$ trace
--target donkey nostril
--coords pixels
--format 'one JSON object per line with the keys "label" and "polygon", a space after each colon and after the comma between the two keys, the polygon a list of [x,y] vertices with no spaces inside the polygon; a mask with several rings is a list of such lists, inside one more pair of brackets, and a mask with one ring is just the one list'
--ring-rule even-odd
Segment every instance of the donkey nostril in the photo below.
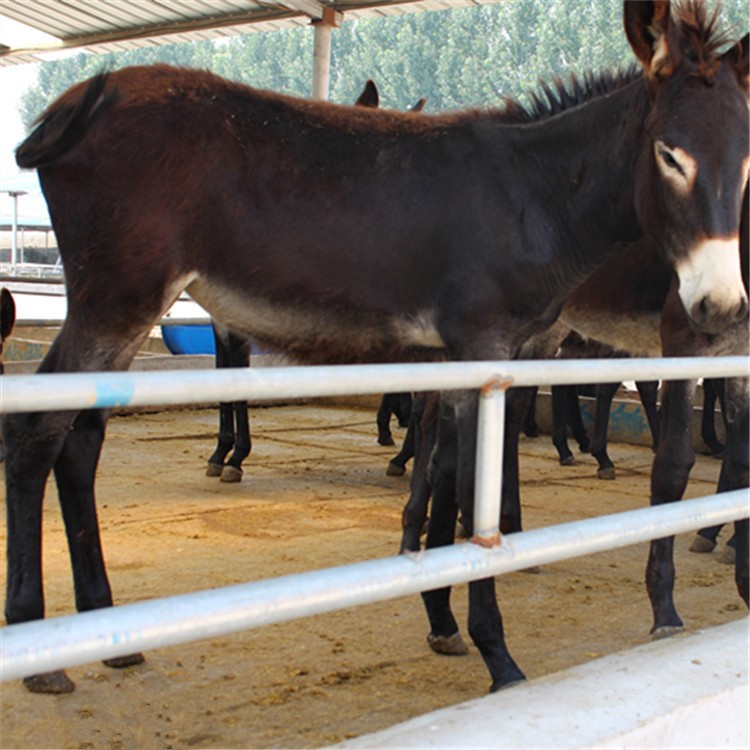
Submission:
{"label": "donkey nostril", "polygon": [[709,311],[709,302],[708,297],[703,297],[699,303],[697,307],[698,313],[699,313],[698,317],[700,320],[704,320],[708,317]]}

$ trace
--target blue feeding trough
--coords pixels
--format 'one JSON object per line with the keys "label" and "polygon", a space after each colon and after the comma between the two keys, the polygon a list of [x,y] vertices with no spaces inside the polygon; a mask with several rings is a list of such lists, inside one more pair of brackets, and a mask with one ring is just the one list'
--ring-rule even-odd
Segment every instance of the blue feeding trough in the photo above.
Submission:
{"label": "blue feeding trough", "polygon": [[186,325],[177,324],[161,326],[163,340],[170,352],[176,355],[215,355],[215,341],[212,326],[208,324],[198,324]]}

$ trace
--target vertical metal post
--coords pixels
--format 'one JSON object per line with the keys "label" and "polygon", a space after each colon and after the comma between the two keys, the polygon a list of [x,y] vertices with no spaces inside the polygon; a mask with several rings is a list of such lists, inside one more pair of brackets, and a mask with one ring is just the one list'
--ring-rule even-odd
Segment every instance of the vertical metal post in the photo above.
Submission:
{"label": "vertical metal post", "polygon": [[489,547],[499,543],[499,526],[501,506],[502,474],[506,393],[510,382],[495,378],[484,385],[480,392],[478,417],[474,509],[474,541]]}
{"label": "vertical metal post", "polygon": [[341,14],[326,7],[321,18],[313,20],[314,34],[313,76],[312,97],[319,100],[328,100],[329,94],[331,39],[331,29],[340,26]]}
{"label": "vertical metal post", "polygon": [[16,275],[16,269],[18,261],[18,244],[17,240],[18,226],[18,197],[27,193],[24,191],[9,191],[9,195],[13,200],[12,236],[12,241],[10,271],[11,275]]}

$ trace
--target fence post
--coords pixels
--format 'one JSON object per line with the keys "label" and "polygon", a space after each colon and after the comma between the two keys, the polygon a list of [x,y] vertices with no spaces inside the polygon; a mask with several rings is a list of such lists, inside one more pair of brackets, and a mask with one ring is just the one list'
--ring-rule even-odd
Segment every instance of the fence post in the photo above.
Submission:
{"label": "fence post", "polygon": [[486,383],[480,390],[478,416],[474,508],[474,528],[473,541],[484,546],[493,546],[499,543],[499,525],[501,505],[502,475],[506,394],[510,382],[496,377]]}

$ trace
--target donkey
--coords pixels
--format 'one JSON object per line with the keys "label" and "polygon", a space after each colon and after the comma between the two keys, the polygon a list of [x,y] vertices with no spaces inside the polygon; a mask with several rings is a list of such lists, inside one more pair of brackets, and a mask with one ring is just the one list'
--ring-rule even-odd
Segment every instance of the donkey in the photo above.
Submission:
{"label": "donkey", "polygon": [[[0,375],[4,374],[3,355],[3,350],[5,342],[11,334],[15,323],[16,315],[16,308],[14,299],[10,291],[5,288],[0,288]],[[0,435],[0,462],[4,461],[4,445]]]}
{"label": "donkey", "polygon": [[[648,232],[680,277],[679,296],[694,326],[711,334],[748,315],[736,247],[748,144],[747,39],[720,55],[720,38],[698,4],[690,2],[672,13],[669,1],[624,4],[625,31],[641,68],[574,80],[564,111],[527,113],[517,102],[498,110],[416,115],[294,99],[223,80],[207,72],[148,65],[99,75],[70,89],[46,110],[15,154],[19,166],[37,169],[65,266],[69,313],[39,372],[125,369],[150,329],[183,289],[228,328],[311,363],[375,362],[446,357],[454,361],[511,359],[527,339],[555,321],[565,297],[616,249]],[[112,605],[95,511],[94,480],[108,415],[101,410],[9,415],[5,422],[8,537],[7,622],[16,623],[44,617],[41,562],[41,507],[46,478],[54,470],[69,542],[79,611]],[[475,543],[499,544],[491,529],[474,529],[472,515],[478,395],[453,391],[443,396],[433,466],[433,514],[454,515],[458,506]],[[492,691],[524,678],[507,648],[492,578],[469,584],[469,631],[489,670]],[[73,689],[64,671],[25,678],[30,689],[50,692]],[[433,620],[434,637],[449,636],[458,629],[453,620]],[[143,660],[139,653],[116,660],[118,666]],[[433,590],[425,599],[442,602],[447,592]]]}
{"label": "donkey", "polygon": [[[616,254],[590,276],[563,304],[561,320],[545,333],[532,338],[521,350],[520,358],[543,358],[553,355],[572,327],[604,339],[613,346],[625,347],[635,356],[713,356],[717,354],[750,354],[750,333],[744,320],[714,335],[701,335],[694,331],[677,297],[677,285],[651,240],[645,240]],[[665,383],[662,411],[665,428],[657,444],[652,474],[652,504],[681,499],[694,461],[691,433],[694,382]],[[432,489],[427,468],[436,437],[439,393],[420,394],[415,401],[413,416],[402,454],[407,455],[407,442],[415,459],[409,499],[403,510],[401,553],[419,550]],[[712,380],[708,385],[718,393],[727,432],[731,463],[725,458],[717,491],[747,487],[750,456],[748,420],[748,379]],[[536,389],[510,390],[506,422],[502,523],[505,533],[522,530],[518,477],[518,438],[528,424],[526,411]],[[663,540],[654,543],[646,572],[654,613],[653,637],[664,637],[683,627],[672,602],[674,579],[671,546],[663,552]],[[736,554],[737,543],[746,545],[747,521],[735,523],[736,530],[721,558],[723,562],[734,564],[738,590],[748,603],[747,558]],[[748,287],[750,199],[746,188],[740,236],[740,246],[744,284]],[[431,647],[438,653],[456,655],[468,653],[463,639],[457,631],[449,639],[428,638]],[[699,530],[690,551],[705,552],[713,550],[721,526]],[[670,564],[664,571],[656,570],[658,553]],[[442,535],[453,534],[453,520],[447,520]],[[442,618],[450,616],[446,600]],[[457,524],[457,534],[463,533],[461,523]],[[682,398],[669,397],[676,391]],[[438,522],[431,517],[430,527]]]}
{"label": "donkey", "polygon": [[[721,354],[747,355],[750,351],[750,333],[745,321],[733,324],[718,334],[706,335],[694,331],[679,300],[676,281],[649,239],[618,253],[597,270],[564,302],[560,322],[525,345],[520,356],[529,358],[550,356],[571,326],[606,340],[613,346],[625,347],[636,356],[710,356]],[[662,420],[664,425],[658,444],[652,472],[652,505],[681,499],[695,458],[690,436],[695,382],[665,382],[663,388]],[[746,377],[711,381],[710,386],[718,392],[727,434],[727,447],[717,491],[748,487],[750,393]],[[421,419],[412,439],[418,445],[410,497],[403,511],[401,552],[417,551],[432,488],[422,469],[434,441],[438,394],[427,394],[426,403],[415,401],[415,413]],[[672,559],[672,540],[653,541],[647,569],[648,590],[654,614],[653,637],[665,637],[683,628],[673,603],[674,571]],[[503,492],[503,527],[506,532],[521,530],[521,513],[518,482],[518,441],[528,401],[519,398],[509,401],[506,429],[505,470]],[[735,565],[735,577],[740,595],[748,604],[747,520],[735,523],[735,532],[722,556],[722,561]],[[746,188],[743,203],[740,250],[743,279],[747,290],[750,261],[750,195]],[[446,639],[429,639],[430,645],[438,653],[458,655],[468,652],[459,632]],[[707,552],[714,548],[721,526],[699,530],[690,551]],[[453,533],[448,521],[444,534]],[[664,277],[669,281],[665,291]]]}
{"label": "donkey", "polygon": [[0,288],[0,374],[4,373],[2,358],[3,349],[5,342],[9,337],[13,329],[16,318],[16,310],[15,301],[10,291],[6,288]]}

